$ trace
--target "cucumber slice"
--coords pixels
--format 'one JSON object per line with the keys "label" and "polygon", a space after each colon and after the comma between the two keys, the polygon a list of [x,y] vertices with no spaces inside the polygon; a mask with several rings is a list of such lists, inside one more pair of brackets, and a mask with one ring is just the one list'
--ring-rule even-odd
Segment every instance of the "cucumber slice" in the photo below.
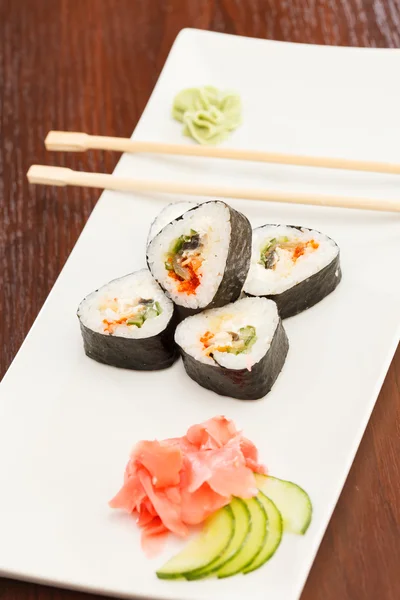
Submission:
{"label": "cucumber slice", "polygon": [[252,562],[251,564],[242,571],[245,574],[255,570],[259,568],[273,556],[279,545],[282,539],[283,525],[281,515],[274,503],[261,492],[260,492],[258,496],[259,501],[261,502],[267,515],[268,522],[267,527],[268,531],[265,543],[261,551]]}
{"label": "cucumber slice", "polygon": [[262,475],[256,475],[257,485],[261,492],[275,503],[282,517],[284,531],[300,534],[304,534],[307,530],[311,521],[312,515],[312,503],[307,493],[299,486],[291,482],[279,479],[274,477]]}
{"label": "cucumber slice", "polygon": [[238,554],[245,542],[250,531],[251,517],[249,509],[244,501],[238,498],[233,498],[230,504],[235,520],[235,529],[234,534],[228,546],[221,556],[207,566],[196,571],[193,571],[184,577],[189,580],[201,579],[214,573],[230,560]]}
{"label": "cucumber slice", "polygon": [[251,520],[251,527],[245,542],[238,553],[220,568],[216,573],[218,578],[225,578],[236,574],[242,571],[253,562],[256,557],[261,551],[265,543],[267,534],[267,515],[262,504],[259,499],[256,497],[248,500],[244,500],[250,512]]}
{"label": "cucumber slice", "polygon": [[224,552],[228,546],[235,532],[235,524],[234,515],[230,506],[226,506],[218,511],[206,520],[204,528],[198,536],[188,543],[186,547],[178,554],[167,562],[161,569],[156,572],[157,577],[161,579],[176,579],[187,576],[191,572],[205,567],[220,557]]}

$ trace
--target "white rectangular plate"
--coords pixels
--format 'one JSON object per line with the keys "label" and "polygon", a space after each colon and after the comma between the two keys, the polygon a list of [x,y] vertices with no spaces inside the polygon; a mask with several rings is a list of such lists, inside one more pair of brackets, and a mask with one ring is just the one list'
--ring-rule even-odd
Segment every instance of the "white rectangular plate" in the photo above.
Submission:
{"label": "white rectangular plate", "polygon": [[[291,343],[287,362],[271,393],[262,401],[244,402],[218,396],[199,387],[185,375],[181,362],[165,372],[144,373],[119,370],[98,364],[84,355],[76,313],[77,304],[86,294],[102,284],[145,265],[145,241],[150,222],[171,197],[135,196],[104,192],[36,322],[2,383],[0,410],[0,572],[4,575],[114,595],[181,600],[211,599],[293,600],[298,598],[348,472],[399,339],[400,313],[400,216],[390,214],[249,202],[232,202],[233,206],[246,213],[254,226],[273,222],[311,226],[335,238],[341,249],[343,280],[337,290],[313,309],[284,322]],[[400,115],[400,51],[320,47],[270,42],[185,29],[179,36],[135,133],[136,138],[192,143],[181,135],[181,126],[169,117],[173,94],[187,86],[209,84],[238,90],[244,102],[244,123],[226,143],[231,146],[294,153],[399,161]],[[159,581],[153,572],[163,559],[147,560],[140,549],[139,534],[133,519],[110,510],[107,503],[119,487],[130,448],[139,439],[182,435],[189,425],[219,414],[229,416],[256,443],[271,474],[296,481],[308,491],[315,507],[312,523],[305,537],[286,535],[274,559],[252,575],[188,583]],[[391,176],[169,157],[124,156],[116,169],[118,175],[260,187],[294,191],[396,198],[399,193],[398,177]]]}

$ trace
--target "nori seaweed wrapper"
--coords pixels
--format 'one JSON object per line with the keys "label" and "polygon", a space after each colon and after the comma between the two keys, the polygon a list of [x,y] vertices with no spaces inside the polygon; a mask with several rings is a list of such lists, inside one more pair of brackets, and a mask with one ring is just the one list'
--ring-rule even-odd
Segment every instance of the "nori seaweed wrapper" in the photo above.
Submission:
{"label": "nori seaweed wrapper", "polygon": [[[222,279],[211,302],[207,305],[195,309],[185,307],[176,303],[174,304],[177,308],[180,320],[208,309],[221,307],[227,304],[235,301],[240,297],[244,283],[246,279],[250,265],[252,244],[252,228],[250,223],[246,216],[232,208],[227,204],[220,201],[210,201],[202,204],[190,210],[195,212],[199,207],[210,203],[217,202],[223,203],[229,210],[230,215],[231,231],[228,253]],[[160,281],[158,281],[159,285],[167,292]],[[175,220],[176,221],[182,219],[183,215]],[[147,261],[148,266],[151,272],[150,263]]]}
{"label": "nori seaweed wrapper", "polygon": [[[279,294],[259,295],[257,297],[263,297],[274,301],[277,305],[280,318],[285,319],[294,316],[310,308],[318,303],[335,290],[342,278],[342,273],[340,265],[340,252],[339,250],[337,256],[324,268],[311,275],[306,279]],[[309,228],[290,225],[290,227],[300,230],[310,230]],[[245,292],[246,297],[256,297],[249,293]]]}
{"label": "nori seaweed wrapper", "polygon": [[321,270],[280,294],[270,295],[264,296],[274,301],[277,305],[280,318],[285,319],[294,316],[302,312],[318,303],[335,290],[341,280],[342,276],[340,265],[340,258],[338,254],[333,261]]}
{"label": "nori seaweed wrapper", "polygon": [[165,329],[156,335],[146,338],[137,339],[105,334],[91,330],[80,321],[80,326],[84,344],[84,349],[87,356],[101,363],[120,368],[144,371],[159,370],[170,367],[178,358],[179,352],[174,340],[175,329],[178,321],[175,309]]}
{"label": "nori seaweed wrapper", "polygon": [[288,338],[280,319],[267,353],[250,369],[229,369],[216,364],[215,366],[198,361],[181,348],[181,352],[185,369],[188,375],[201,386],[222,395],[244,400],[256,400],[262,398],[270,391],[282,369],[285,362],[289,347]]}

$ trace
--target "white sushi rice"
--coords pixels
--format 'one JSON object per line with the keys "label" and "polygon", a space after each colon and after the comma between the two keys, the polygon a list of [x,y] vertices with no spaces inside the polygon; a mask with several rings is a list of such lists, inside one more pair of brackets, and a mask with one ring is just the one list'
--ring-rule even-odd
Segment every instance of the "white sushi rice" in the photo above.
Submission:
{"label": "white sushi rice", "polygon": [[[221,282],[224,273],[230,242],[231,226],[229,209],[224,203],[216,201],[203,204],[196,209],[185,213],[182,218],[167,225],[161,231],[148,246],[148,263],[154,277],[162,285],[174,302],[182,306],[195,309],[207,306],[212,300]],[[201,281],[194,294],[181,293],[178,289],[180,282],[170,277],[165,265],[171,245],[176,240],[181,236],[190,234],[190,230],[195,230],[206,241],[200,252],[203,262],[198,272]]]}
{"label": "white sushi rice", "polygon": [[151,225],[150,230],[148,235],[147,244],[168,224],[178,218],[187,211],[197,206],[197,203],[185,201],[180,201],[182,202],[171,203],[164,207],[164,209],[158,214],[156,218]]}
{"label": "white sushi rice", "polygon": [[[187,318],[178,325],[175,334],[175,341],[185,352],[201,363],[212,365],[218,364],[229,369],[247,369],[251,371],[251,367],[263,358],[269,349],[279,322],[278,310],[275,302],[264,298],[245,298],[220,308],[208,310]],[[227,352],[213,351],[215,360],[207,355],[203,344],[200,340],[207,332],[211,332],[222,343],[228,332],[238,333],[239,329],[252,325],[256,331],[257,340],[247,353],[234,354]]]}
{"label": "white sushi rice", "polygon": [[[281,225],[269,225],[253,229],[251,266],[244,287],[245,292],[255,296],[279,294],[317,273],[331,263],[338,254],[339,249],[336,243],[329,237],[317,231],[306,229],[299,230],[293,227]],[[305,242],[313,240],[319,244],[318,249],[307,248],[304,254],[293,262],[290,252],[279,248],[276,251],[279,259],[273,269],[267,269],[259,263],[262,250],[271,239],[281,237],[287,237],[291,241]]]}
{"label": "white sushi rice", "polygon": [[145,320],[140,328],[135,325],[128,325],[124,323],[115,325],[112,335],[129,338],[140,339],[156,335],[165,329],[173,313],[173,303],[168,299],[146,268],[118,279],[111,281],[86,297],[78,307],[78,316],[83,324],[90,329],[97,332],[109,335],[105,328],[104,320],[109,322],[116,321],[133,312],[140,299],[152,299],[160,304],[162,311],[160,315]]}

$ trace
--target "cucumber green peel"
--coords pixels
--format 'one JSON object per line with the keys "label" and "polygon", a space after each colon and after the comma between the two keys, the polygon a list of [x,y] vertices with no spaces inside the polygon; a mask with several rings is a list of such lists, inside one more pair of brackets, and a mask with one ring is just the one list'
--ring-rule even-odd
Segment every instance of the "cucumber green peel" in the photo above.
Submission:
{"label": "cucumber green peel", "polygon": [[220,510],[208,519],[202,532],[179,553],[164,565],[157,573],[158,577],[164,579],[180,579],[195,580],[211,576],[223,578],[240,573],[247,574],[259,568],[273,556],[280,544],[284,531],[303,535],[307,531],[312,517],[312,505],[308,494],[299,486],[291,482],[269,476],[256,474],[256,483],[260,491],[257,496],[249,499],[233,498],[231,504]]}
{"label": "cucumber green peel", "polygon": [[269,560],[273,556],[279,545],[282,538],[283,528],[282,517],[279,511],[273,502],[262,493],[260,491],[258,498],[261,503],[262,504],[267,516],[267,535],[266,540],[261,550],[254,559],[242,572],[245,574],[249,573],[259,568]]}
{"label": "cucumber green peel", "polygon": [[161,569],[156,572],[158,578],[163,579],[177,579],[188,576],[192,572],[206,567],[220,557],[226,550],[235,532],[235,522],[232,510],[230,506],[226,506],[207,519],[203,530],[197,537],[190,541],[186,547],[177,555],[168,561]]}
{"label": "cucumber green peel", "polygon": [[299,534],[305,534],[310,524],[312,517],[312,503],[307,493],[299,486],[292,482],[283,480],[270,476],[260,475],[256,475],[257,486],[261,491],[265,495],[274,502],[282,516],[283,526],[284,531]]}
{"label": "cucumber green peel", "polygon": [[267,536],[267,515],[262,504],[258,498],[254,497],[246,502],[251,514],[251,528],[245,543],[237,554],[218,570],[216,574],[218,578],[225,578],[241,572],[248,566],[249,566],[261,551],[265,543]]}
{"label": "cucumber green peel", "polygon": [[207,566],[203,568],[186,575],[185,577],[190,580],[205,578],[213,574],[229,561],[237,555],[245,544],[251,530],[251,514],[246,502],[239,498],[234,498],[230,504],[235,520],[235,531],[228,546],[221,556]]}

